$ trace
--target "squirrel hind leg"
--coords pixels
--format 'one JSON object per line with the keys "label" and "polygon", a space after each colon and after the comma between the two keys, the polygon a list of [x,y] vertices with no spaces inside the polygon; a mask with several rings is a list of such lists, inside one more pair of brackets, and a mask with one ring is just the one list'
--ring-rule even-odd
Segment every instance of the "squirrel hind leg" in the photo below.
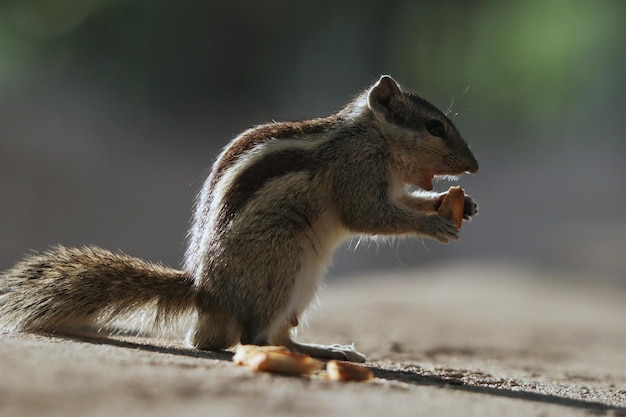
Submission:
{"label": "squirrel hind leg", "polygon": [[241,336],[241,329],[239,325],[233,318],[226,314],[221,314],[217,312],[198,312],[198,318],[196,322],[186,335],[185,342],[188,346],[201,350],[216,351],[225,349],[234,346],[238,343]]}
{"label": "squirrel hind leg", "polygon": [[291,341],[287,346],[290,350],[321,359],[332,359],[363,363],[366,361],[366,357],[355,349],[354,345],[341,345],[337,344],[331,345],[308,344]]}

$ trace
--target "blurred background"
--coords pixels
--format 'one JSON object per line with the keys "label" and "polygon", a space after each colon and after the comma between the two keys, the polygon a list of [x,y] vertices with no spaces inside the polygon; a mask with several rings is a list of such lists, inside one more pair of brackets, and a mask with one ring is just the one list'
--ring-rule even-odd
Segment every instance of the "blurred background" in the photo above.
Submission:
{"label": "blurred background", "polygon": [[[448,0],[436,2],[361,0],[302,2],[275,0],[254,3],[246,1],[78,0],[3,0],[0,6],[0,271],[8,268],[30,250],[43,250],[57,243],[70,246],[94,244],[175,266],[180,265],[193,199],[218,152],[231,138],[250,126],[273,120],[291,120],[331,114],[385,72],[450,113],[480,162],[480,173],[462,178],[460,183],[480,204],[480,216],[463,227],[460,241],[445,247],[426,239],[407,239],[388,243],[348,242],[338,253],[330,274],[338,276],[380,269],[463,262],[510,263],[565,271],[588,280],[626,284],[626,120],[626,1],[541,0],[518,2]],[[450,183],[439,182],[436,189],[446,190]]]}

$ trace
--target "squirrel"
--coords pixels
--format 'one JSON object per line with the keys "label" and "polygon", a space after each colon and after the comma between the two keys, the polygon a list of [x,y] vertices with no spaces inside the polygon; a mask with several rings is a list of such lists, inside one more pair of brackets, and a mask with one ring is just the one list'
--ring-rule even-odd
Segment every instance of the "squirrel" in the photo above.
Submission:
{"label": "squirrel", "polygon": [[[353,236],[425,236],[444,243],[458,239],[459,231],[454,222],[436,214],[446,193],[433,192],[433,177],[477,173],[479,164],[453,123],[429,101],[403,88],[392,77],[385,75],[334,115],[296,122],[275,122],[250,128],[232,140],[219,155],[195,202],[183,271],[95,247],[71,248],[57,246],[44,253],[34,253],[0,275],[0,327],[8,331],[72,333],[86,326],[104,326],[119,316],[150,305],[156,309],[155,324],[164,324],[183,314],[195,314],[194,323],[184,339],[189,347],[211,351],[231,348],[237,344],[280,345],[314,357],[364,362],[366,358],[351,345],[318,345],[297,343],[291,334],[314,297],[333,253],[340,243]],[[464,219],[469,220],[478,210],[473,198],[465,196]]]}

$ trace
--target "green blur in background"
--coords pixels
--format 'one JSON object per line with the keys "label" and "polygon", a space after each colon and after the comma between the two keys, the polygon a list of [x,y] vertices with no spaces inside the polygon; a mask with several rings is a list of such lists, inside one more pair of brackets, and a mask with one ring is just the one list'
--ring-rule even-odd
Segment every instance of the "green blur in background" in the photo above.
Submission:
{"label": "green blur in background", "polygon": [[[28,85],[48,77],[75,77],[111,90],[121,98],[169,112],[183,112],[200,104],[218,106],[239,101],[279,100],[286,107],[294,107],[286,93],[295,87],[304,92],[323,89],[327,95],[355,84],[364,86],[386,69],[404,83],[432,95],[455,98],[469,88],[473,110],[518,123],[552,124],[562,113],[605,105],[609,108],[624,100],[626,62],[626,4],[622,1],[586,1],[564,0],[512,2],[488,1],[395,2],[383,1],[325,1],[300,4],[285,1],[255,2],[68,0],[12,1],[0,4],[0,85]],[[296,101],[311,102],[326,107],[319,98],[297,97]],[[344,92],[331,101],[340,103]]]}
{"label": "green blur in background", "polygon": [[626,277],[623,181],[626,177],[624,104],[626,97],[626,1],[608,1],[386,1],[250,2],[103,0],[6,0],[0,3],[0,175],[0,269],[6,269],[30,248],[40,250],[58,242],[72,246],[93,243],[172,264],[180,260],[193,198],[216,153],[237,133],[257,123],[326,115],[336,110],[385,72],[449,112],[481,162],[481,173],[460,182],[481,204],[481,215],[463,229],[461,242],[446,247],[417,239],[386,246],[348,244],[337,258],[335,272],[344,273],[377,267],[405,267],[414,263],[464,259],[502,259],[579,270],[583,268],[613,277]]}

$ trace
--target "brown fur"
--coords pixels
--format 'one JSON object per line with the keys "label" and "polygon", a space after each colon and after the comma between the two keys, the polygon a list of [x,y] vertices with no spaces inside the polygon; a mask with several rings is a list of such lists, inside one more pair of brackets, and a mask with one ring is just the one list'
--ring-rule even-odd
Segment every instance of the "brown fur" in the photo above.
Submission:
{"label": "brown fur", "polygon": [[299,121],[267,124],[258,126],[245,132],[232,142],[220,159],[214,166],[211,176],[211,184],[214,186],[221,176],[223,172],[235,163],[240,157],[260,144],[272,140],[299,138],[310,135],[323,133],[339,122],[337,116],[333,115],[324,118],[320,118],[303,121]]}
{"label": "brown fur", "polygon": [[313,156],[308,152],[297,150],[284,150],[286,151],[276,152],[258,161],[250,166],[240,175],[236,179],[231,185],[224,198],[229,203],[223,205],[223,211],[220,216],[220,221],[217,227],[224,227],[228,221],[236,216],[236,215],[254,195],[257,192],[268,182],[274,179],[290,173],[302,171],[314,172],[317,168],[318,163]]}

